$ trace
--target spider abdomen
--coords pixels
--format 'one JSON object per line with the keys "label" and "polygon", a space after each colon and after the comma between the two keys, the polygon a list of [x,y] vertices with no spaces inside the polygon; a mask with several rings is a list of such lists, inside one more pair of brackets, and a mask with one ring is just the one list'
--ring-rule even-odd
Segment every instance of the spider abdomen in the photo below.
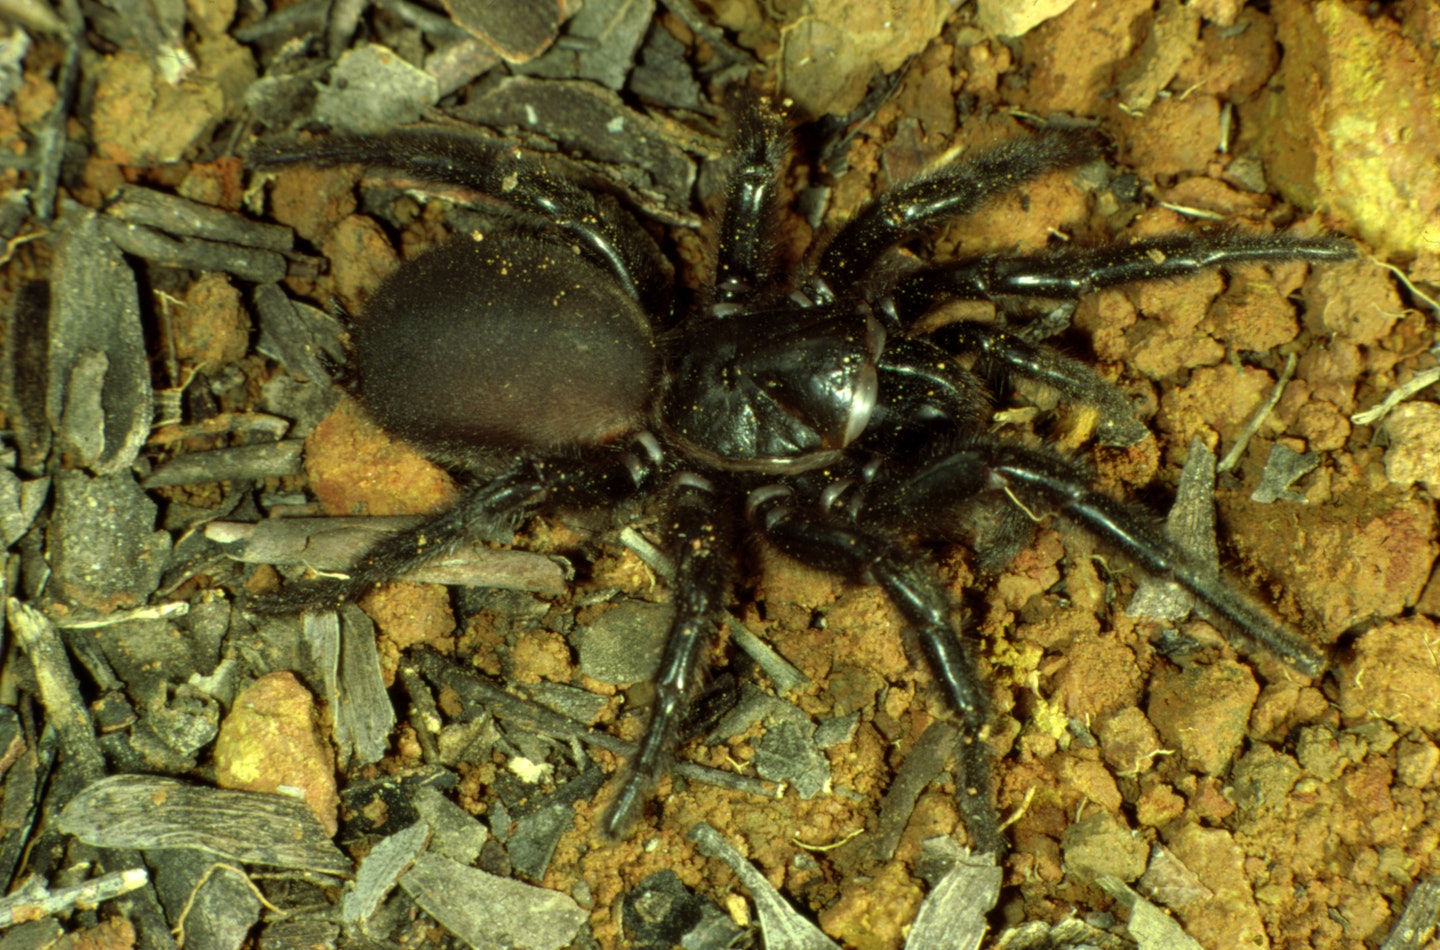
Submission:
{"label": "spider abdomen", "polygon": [[447,464],[465,467],[483,449],[540,450],[607,441],[636,427],[646,411],[657,371],[648,317],[603,269],[580,257],[568,244],[542,234],[517,233],[474,239],[463,236],[406,264],[376,292],[354,331],[354,351],[362,401],[383,428]]}

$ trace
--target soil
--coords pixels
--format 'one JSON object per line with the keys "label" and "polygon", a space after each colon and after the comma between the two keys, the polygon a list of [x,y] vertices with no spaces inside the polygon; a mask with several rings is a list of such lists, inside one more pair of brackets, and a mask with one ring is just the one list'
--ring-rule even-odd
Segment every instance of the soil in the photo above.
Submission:
{"label": "soil", "polygon": [[[856,124],[820,230],[835,226],[876,193],[953,151],[963,158],[1058,114],[1093,119],[1114,145],[1109,182],[1057,173],[1002,198],[916,249],[927,258],[1110,243],[1222,222],[1243,230],[1350,236],[1367,256],[1327,268],[1249,266],[1089,295],[1055,345],[1091,362],[1132,397],[1154,437],[1127,448],[1097,447],[1084,418],[1043,393],[1007,396],[1001,433],[1056,442],[1093,465],[1100,487],[1165,512],[1195,439],[1224,458],[1294,361],[1293,377],[1215,490],[1222,560],[1230,578],[1329,655],[1329,669],[1311,679],[1262,652],[1238,651],[1203,619],[1164,623],[1126,614],[1139,571],[1066,524],[1044,520],[1031,544],[993,578],[958,544],[926,548],[982,657],[998,716],[986,740],[995,752],[998,809],[1010,822],[995,928],[1078,917],[1102,928],[1128,916],[1094,878],[1114,874],[1168,909],[1203,947],[1356,948],[1380,944],[1417,881],[1440,873],[1440,577],[1437,560],[1434,388],[1412,398],[1421,409],[1374,421],[1358,415],[1437,362],[1440,310],[1412,288],[1440,285],[1433,122],[1364,155],[1371,172],[1354,170],[1342,130],[1366,120],[1382,139],[1403,102],[1376,94],[1356,103],[1349,67],[1370,54],[1387,64],[1374,81],[1440,103],[1440,15],[1423,3],[1200,3],[1079,3],[1015,40],[993,37],[967,4],[902,63],[847,47],[833,83],[797,79],[796,113],[851,109],[880,74],[899,76],[892,92]],[[599,947],[625,947],[619,901],[649,875],[668,870],[703,897],[743,917],[735,876],[685,838],[697,821],[713,825],[842,947],[899,948],[928,889],[916,869],[922,842],[940,835],[968,842],[949,771],[922,792],[893,856],[878,861],[871,844],[884,794],[916,741],[948,712],[927,669],[908,648],[898,613],[877,588],[853,586],[764,550],[747,559],[731,614],[809,678],[786,698],[817,720],[859,712],[852,737],[828,749],[830,789],[805,801],[792,790],[772,802],[666,777],[632,838],[606,843],[594,829],[605,800],[580,802],[541,885],[584,898]],[[482,612],[457,631],[443,601],[395,584],[362,604],[378,625],[388,676],[402,650],[427,642],[514,682],[587,685],[609,696],[596,725],[633,740],[645,686],[623,691],[587,679],[563,631],[589,622],[597,595],[666,603],[669,589],[603,525],[547,516],[524,526],[516,544],[581,561],[580,580],[539,619]],[[355,171],[298,169],[278,175],[267,207],[331,262],[327,274],[289,286],[321,307],[335,296],[354,310],[392,268],[445,236],[435,212],[417,207],[398,243],[355,204]],[[309,439],[308,488],[330,514],[433,512],[454,492],[445,473],[374,431],[347,400]],[[96,204],[121,179],[213,184],[216,204],[235,200],[237,167],[186,161],[126,130],[100,94],[81,202]],[[853,9],[814,0],[783,22],[758,0],[713,2],[714,18],[778,76]],[[188,365],[239,366],[256,394],[270,369],[243,346],[245,314],[214,275],[197,274],[175,293],[218,322],[174,340]],[[1316,453],[1318,464],[1272,503],[1251,500],[1273,448]],[[757,731],[709,747],[692,741],[679,754],[717,768],[752,770]],[[52,92],[38,64],[12,105],[0,110],[0,137],[11,137]],[[485,814],[493,768],[463,776],[467,808]],[[419,761],[416,742],[398,741],[382,769],[399,773]],[[669,228],[664,240],[689,254],[682,278],[703,267],[683,229]],[[385,484],[365,485],[353,462],[383,455]],[[802,151],[786,184],[819,180],[813,156]],[[43,270],[47,251],[26,244],[11,265]],[[1391,191],[1355,193],[1380,164]],[[802,246],[812,229],[792,213],[784,236]],[[721,666],[737,652],[722,629],[710,657]],[[704,45],[661,7],[661,22],[684,42]],[[935,318],[992,318],[983,306]],[[607,770],[624,763],[597,751]]]}

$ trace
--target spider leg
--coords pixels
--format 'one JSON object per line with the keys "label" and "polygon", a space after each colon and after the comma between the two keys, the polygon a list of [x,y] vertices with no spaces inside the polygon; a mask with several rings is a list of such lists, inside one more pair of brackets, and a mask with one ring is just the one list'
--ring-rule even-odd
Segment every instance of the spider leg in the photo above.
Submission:
{"label": "spider leg", "polygon": [[602,820],[602,831],[611,838],[622,838],[633,823],[674,746],[676,733],[689,699],[694,697],[697,662],[714,629],[715,619],[728,593],[736,529],[729,504],[718,504],[712,487],[698,476],[682,474],[676,478],[676,493],[669,532],[679,547],[674,584],[676,614],[668,632],[660,666],[654,681],[656,692],[654,706],[637,751],[629,763],[619,791]]}
{"label": "spider leg", "polygon": [[763,286],[773,279],[773,226],[775,218],[777,171],[783,161],[787,143],[780,131],[777,118],[765,109],[765,102],[746,96],[742,106],[735,111],[737,127],[732,147],[737,157],[727,185],[726,202],[717,256],[716,302],[722,305],[718,315],[724,313],[723,305],[733,303],[752,289]]}
{"label": "spider leg", "polygon": [[263,167],[304,163],[322,165],[353,163],[388,167],[425,181],[459,186],[499,199],[571,237],[587,256],[610,271],[628,295],[664,313],[670,302],[669,274],[655,243],[628,214],[605,214],[593,195],[564,176],[552,172],[534,158],[505,145],[469,135],[410,129],[372,138],[333,136],[310,143],[271,141],[254,146],[247,157],[250,164]]}
{"label": "spider leg", "polygon": [[926,339],[897,335],[887,339],[876,366],[879,380],[877,401],[865,431],[865,438],[889,453],[907,456],[957,429],[983,431],[989,422],[992,406],[990,394],[975,375],[962,367],[953,355],[935,346]]}
{"label": "spider leg", "polygon": [[1047,347],[1034,344],[1001,326],[961,321],[941,327],[923,339],[951,352],[974,352],[981,358],[975,373],[992,381],[992,389],[1001,389],[1005,376],[1011,373],[1045,384],[1072,400],[1093,406],[1100,411],[1100,438],[1107,445],[1132,445],[1145,437],[1147,430],[1135,416],[1134,409],[1124,393],[1105,379],[1091,366]]}
{"label": "spider leg", "polygon": [[998,819],[992,801],[990,754],[982,738],[991,717],[990,700],[974,658],[949,621],[951,603],[931,574],[907,553],[858,528],[829,519],[806,517],[779,500],[760,505],[759,516],[765,537],[782,552],[806,564],[881,586],[914,630],[928,660],[962,726],[962,746],[958,757],[961,812],[979,851],[999,852],[1003,846]]}
{"label": "spider leg", "polygon": [[985,490],[1006,490],[1027,504],[1049,505],[1102,540],[1119,549],[1149,573],[1179,584],[1226,621],[1221,627],[1231,639],[1247,651],[1263,650],[1274,654],[1304,674],[1315,678],[1325,667],[1323,656],[1310,644],[1290,632],[1225,581],[1217,569],[1199,563],[1174,544],[1154,518],[1089,487],[1077,468],[1052,454],[1006,444],[980,442],[950,454],[902,480],[888,492],[878,492],[868,515],[893,523],[910,523]]}
{"label": "spider leg", "polygon": [[841,293],[868,278],[885,250],[924,233],[945,219],[975,212],[987,200],[1050,171],[1081,165],[1099,156],[1097,137],[1085,132],[1049,132],[1007,142],[968,161],[915,179],[881,195],[841,228],[820,255],[816,277],[834,292]]}
{"label": "spider leg", "polygon": [[1353,258],[1357,251],[1349,241],[1333,238],[1297,238],[1280,235],[1248,235],[1225,231],[1208,233],[1167,235],[1118,246],[1018,257],[988,256],[923,267],[899,281],[893,292],[901,319],[914,320],[945,299],[992,299],[1006,295],[1075,300],[1098,288],[1192,274],[1202,270],[1236,263],[1292,261],[1336,262]]}
{"label": "spider leg", "polygon": [[288,585],[281,593],[250,598],[248,606],[259,613],[278,614],[327,609],[358,599],[376,585],[403,574],[427,562],[445,556],[465,541],[511,530],[518,520],[544,501],[561,506],[595,505],[631,496],[648,481],[650,460],[636,453],[605,450],[594,468],[586,468],[573,459],[520,463],[492,480],[472,486],[456,505],[413,527],[396,533],[376,543],[351,566],[344,577],[327,577],[311,582]]}

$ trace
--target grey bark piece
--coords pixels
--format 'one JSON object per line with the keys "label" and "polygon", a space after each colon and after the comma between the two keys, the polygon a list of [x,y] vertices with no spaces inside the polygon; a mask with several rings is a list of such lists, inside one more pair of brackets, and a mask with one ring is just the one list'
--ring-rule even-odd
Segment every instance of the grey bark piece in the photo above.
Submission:
{"label": "grey bark piece", "polygon": [[352,871],[350,860],[336,848],[314,815],[302,801],[284,796],[188,785],[174,779],[137,775],[112,776],[89,785],[64,808],[59,819],[60,830],[96,847],[152,849],[181,848],[203,852],[229,861],[345,875]]}
{"label": "grey bark piece", "polygon": [[847,715],[828,718],[820,721],[815,728],[814,742],[817,747],[824,749],[850,742],[855,734],[859,719],[859,712],[855,711]]}
{"label": "grey bark piece", "polygon": [[528,3],[496,3],[491,0],[441,0],[442,5],[456,23],[491,47],[509,63],[523,63],[539,55],[555,41],[564,14],[574,12],[556,0],[534,0]]}
{"label": "grey bark piece", "polygon": [[208,483],[229,480],[247,480],[284,477],[303,473],[304,440],[292,439],[271,443],[264,443],[179,455],[161,466],[143,482],[146,488]]}
{"label": "grey bark piece", "polygon": [[1251,496],[1252,500],[1264,504],[1281,500],[1302,504],[1307,501],[1304,495],[1289,488],[1296,481],[1319,466],[1319,457],[1315,452],[1299,453],[1285,445],[1278,443],[1272,446],[1262,473],[1261,481]]}
{"label": "grey bark piece", "polygon": [[557,950],[571,943],[589,916],[570,896],[484,872],[430,852],[420,855],[413,867],[400,878],[401,887],[432,917],[475,950]]}
{"label": "grey bark piece", "polygon": [[[435,40],[455,40],[469,36],[464,28],[452,20],[423,6],[404,0],[379,0],[377,5],[407,24],[420,30]],[[498,55],[493,57],[498,61]]]}
{"label": "grey bark piece", "polygon": [[48,532],[54,591],[69,601],[99,610],[144,603],[157,588],[172,544],[168,533],[154,529],[158,509],[127,472],[92,479],[81,471],[59,470],[54,477],[55,507]]}
{"label": "grey bark piece", "polygon": [[[510,694],[482,675],[469,670],[461,670],[436,653],[427,651],[416,655],[415,668],[436,685],[452,690],[457,694],[462,708],[487,711],[499,719],[527,730],[567,741],[575,740],[627,757],[635,755],[636,744],[624,741],[599,730],[589,728],[539,703]],[[688,779],[767,798],[776,797],[762,780],[688,762],[677,762],[672,769],[674,773]]]}
{"label": "grey bark piece", "polygon": [[285,277],[289,268],[286,258],[280,253],[265,249],[192,237],[175,237],[150,227],[106,217],[101,219],[100,224],[105,234],[114,244],[128,253],[162,265],[205,271],[222,271],[256,283],[279,281]]}
{"label": "grey bark piece", "polygon": [[535,880],[543,879],[560,838],[575,822],[574,802],[584,799],[592,799],[598,792],[604,781],[604,775],[599,768],[591,764],[586,770],[557,789],[545,804],[527,814],[518,814],[506,846],[514,870]]}
{"label": "grey bark piece", "polygon": [[435,105],[440,95],[436,78],[406,62],[392,50],[376,44],[366,44],[345,52],[331,71],[330,84],[320,89],[315,109],[316,117],[336,129],[362,134],[373,134],[419,119],[424,109]]}
{"label": "grey bark piece", "polygon": [[1117,878],[1106,875],[1096,877],[1096,883],[1119,903],[1126,907],[1129,913],[1127,928],[1141,950],[1202,950],[1202,945],[1182,929],[1181,925],[1162,910],[1142,897]]}
{"label": "grey bark piece", "polygon": [[[282,52],[268,67],[265,75],[247,87],[243,97],[246,108],[267,128],[279,131],[309,119],[317,96],[316,88],[329,66],[326,60],[306,60],[298,56],[287,56]],[[261,26],[274,22],[293,12],[316,10],[316,24],[312,29],[298,24],[298,32],[309,35],[317,31],[329,5],[329,0],[318,6],[309,0],[302,1],[252,25]],[[231,34],[243,42],[242,34],[250,31],[243,28]]]}
{"label": "grey bark piece", "polygon": [[[62,162],[70,139],[67,133],[68,119],[72,116],[81,77],[81,51],[90,49],[88,43],[80,42],[77,38],[66,43],[58,77],[53,80],[55,91],[52,106],[41,121],[31,127],[32,143],[26,158],[33,156],[31,168],[31,205],[37,218],[48,223],[54,216],[61,175]],[[76,24],[67,24],[67,33],[76,28]]]}
{"label": "grey bark piece", "polygon": [[575,78],[591,80],[611,90],[620,91],[632,67],[636,50],[652,21],[654,12],[654,0],[588,0],[566,26],[566,39],[579,42],[557,44],[540,57],[518,67],[517,73],[561,79]]}
{"label": "grey bark piece", "polygon": [[809,679],[739,621],[727,617],[726,621],[731,637],[765,672],[775,685],[777,692],[782,694],[809,684]]}
{"label": "grey bark piece", "polygon": [[997,904],[1002,876],[1001,868],[988,856],[971,856],[967,850],[924,900],[907,937],[905,950],[976,950],[988,927],[986,916]]}
{"label": "grey bark piece", "polygon": [[808,800],[828,789],[830,778],[829,761],[815,742],[816,726],[803,711],[790,704],[777,704],[767,716],[769,727],[756,747],[754,763],[757,774],[766,779],[785,782],[792,786],[802,799]]}
{"label": "grey bark piece", "polygon": [[381,840],[359,864],[353,889],[344,894],[341,904],[341,919],[348,925],[358,924],[372,916],[397,883],[400,876],[410,867],[426,846],[430,836],[429,826],[422,820]]}
{"label": "grey bark piece", "polygon": [[838,945],[792,907],[757,869],[752,865],[711,826],[705,823],[695,825],[688,835],[707,856],[720,860],[732,870],[749,892],[756,906],[765,947],[769,950],[839,950]]}
{"label": "grey bark piece", "polygon": [[461,39],[444,44],[426,58],[425,71],[436,78],[439,95],[443,98],[467,85],[500,62],[500,57],[494,49],[477,38],[467,36]]}
{"label": "grey bark piece", "polygon": [[1437,922],[1440,918],[1440,876],[1430,876],[1420,881],[1411,893],[1399,917],[1382,945],[1380,950],[1416,950],[1424,944],[1435,930]]}
{"label": "grey bark piece", "polygon": [[341,615],[334,611],[306,612],[304,619],[305,636],[323,676],[327,699],[334,718],[335,740],[340,759],[354,765],[369,765],[384,757],[397,718],[384,685],[373,622],[354,605],[346,605]]}
{"label": "grey bark piece", "polygon": [[[47,413],[52,427],[60,432],[68,407],[68,389],[77,363],[88,353],[104,354],[105,366],[99,390],[101,409],[97,436],[71,435],[76,442],[89,445],[98,438],[99,450],[87,464],[97,474],[110,474],[130,468],[149,432],[153,411],[153,399],[135,278],[119,249],[106,237],[100,216],[89,213],[72,217],[57,248],[53,269],[49,335]],[[94,369],[95,357],[85,357]]]}
{"label": "grey bark piece", "polygon": [[93,723],[59,631],[44,614],[14,598],[7,600],[7,621],[19,644],[31,661],[47,723],[59,734],[65,754],[74,760],[86,777],[98,777],[104,773],[104,760],[96,743]]}
{"label": "grey bark piece", "polygon": [[179,236],[195,237],[282,252],[293,249],[294,235],[289,228],[274,224],[253,221],[241,215],[161,192],[135,186],[123,186],[117,200],[107,207],[107,213],[126,222],[148,226]]}
{"label": "grey bark piece", "polygon": [[[41,877],[29,876],[17,891],[0,898],[0,928],[12,927],[23,919],[33,919],[33,915],[38,911],[47,915],[57,915],[67,913],[78,904],[90,908],[145,886],[149,880],[147,872],[143,867],[112,872],[78,885],[49,889]],[[21,945],[51,946],[49,941]]]}
{"label": "grey bark piece", "polygon": [[874,859],[882,862],[891,860],[922,791],[937,778],[954,751],[959,740],[959,730],[952,724],[938,720],[930,725],[912,747],[885,793],[871,846]]}
{"label": "grey bark piece", "polygon": [[58,431],[62,450],[71,453],[80,464],[88,467],[96,463],[103,454],[105,446],[105,411],[103,401],[103,389],[110,362],[105,353],[97,350],[85,350],[78,354],[66,382],[66,399]]}
{"label": "grey bark piece", "polygon": [[674,108],[697,111],[701,104],[701,88],[687,60],[688,48],[657,22],[651,29],[644,46],[639,53],[639,63],[630,74],[629,89],[640,97]]}
{"label": "grey bark piece", "polygon": [[512,832],[507,842],[507,852],[510,856],[512,869],[519,874],[533,880],[543,879],[560,838],[575,822],[575,811],[567,805],[549,805],[515,820]]}
{"label": "grey bark piece", "polygon": [[151,868],[156,892],[171,921],[180,921],[183,912],[184,946],[221,950],[239,950],[260,917],[262,906],[251,886],[235,869],[216,868],[213,858],[197,852],[171,850],[146,852],[145,859]]}
{"label": "grey bark piece", "polygon": [[535,701],[577,722],[588,726],[593,724],[607,703],[607,697],[578,687],[546,681],[542,681],[529,687],[528,692]]}
{"label": "grey bark piece", "polygon": [[674,606],[639,602],[624,602],[599,615],[581,634],[579,649],[580,666],[583,673],[601,682],[624,686],[651,679],[658,669],[667,631],[674,614]]}
{"label": "grey bark piece", "polygon": [[[1152,845],[1147,867],[1137,883],[1146,898],[1166,907],[1177,909],[1198,901],[1209,900],[1215,896],[1194,871],[1187,866],[1169,849],[1157,843]],[[1286,786],[1293,785],[1293,777]]]}
{"label": "grey bark piece", "polygon": [[[1201,564],[1208,565],[1218,571],[1219,553],[1216,535],[1214,493],[1216,478],[1216,455],[1197,437],[1191,442],[1176,492],[1176,499],[1166,519],[1166,532],[1174,543]],[[1139,582],[1126,612],[1130,617],[1143,617],[1172,622],[1182,620],[1190,614],[1195,604],[1194,596],[1173,582],[1145,575]]]}
{"label": "grey bark piece", "polygon": [[49,378],[50,348],[49,343],[52,288],[48,281],[33,280],[21,284],[12,295],[3,312],[3,345],[0,349],[0,401],[5,402],[7,423],[14,431],[14,439],[19,456],[18,469],[28,475],[44,474],[53,438],[48,407],[50,385]]}
{"label": "grey bark piece", "polygon": [[6,548],[12,545],[28,531],[48,494],[50,483],[50,477],[22,480],[9,470],[0,470],[0,541]]}
{"label": "grey bark piece", "polygon": [[256,944],[257,950],[333,950],[349,944],[340,942],[340,924],[324,919],[291,918],[270,920],[265,925]]}
{"label": "grey bark piece", "polygon": [[[9,103],[13,95],[20,90],[24,83],[24,62],[31,46],[30,37],[24,30],[16,27],[11,34],[0,41],[0,104]],[[54,16],[42,8],[43,13]]]}
{"label": "grey bark piece", "polygon": [[259,352],[278,360],[292,375],[315,382],[330,382],[331,376],[320,359],[321,352],[338,362],[345,360],[345,349],[341,338],[343,331],[336,319],[325,312],[290,299],[278,284],[268,283],[257,287],[254,292],[254,300],[259,317],[260,332],[256,347]]}
{"label": "grey bark piece", "polygon": [[103,7],[100,13],[91,15],[90,26],[111,41],[130,47],[137,45],[146,53],[156,71],[170,84],[176,84],[194,71],[196,63],[185,47],[184,31],[186,15],[184,0],[113,0],[108,6],[114,14],[106,17]]}
{"label": "grey bark piece", "polygon": [[430,850],[464,864],[472,864],[477,860],[489,835],[488,829],[474,817],[432,785],[420,785],[413,797],[413,804],[432,833]]}

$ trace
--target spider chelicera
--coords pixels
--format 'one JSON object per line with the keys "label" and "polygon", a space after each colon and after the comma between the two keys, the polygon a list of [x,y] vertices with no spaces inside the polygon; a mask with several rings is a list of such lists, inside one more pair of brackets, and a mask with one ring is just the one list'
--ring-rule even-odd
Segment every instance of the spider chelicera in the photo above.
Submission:
{"label": "spider chelicera", "polygon": [[1018,298],[1073,300],[1097,288],[1182,275],[1235,262],[1349,259],[1354,248],[1342,240],[1222,233],[1168,236],[1090,250],[905,264],[896,249],[1011,188],[1100,157],[1097,137],[1082,131],[1042,131],[896,187],[867,205],[794,271],[779,267],[772,234],[785,144],[777,119],[757,103],[740,110],[713,283],[676,313],[670,275],[655,244],[631,216],[533,158],[487,140],[429,131],[262,146],[251,155],[257,165],[359,163],[389,167],[420,179],[469,188],[508,202],[514,221],[498,233],[462,236],[406,264],[376,292],[352,334],[359,399],[382,427],[473,482],[453,508],[375,545],[344,577],[292,585],[259,605],[268,612],[331,607],[451,549],[464,539],[502,531],[535,509],[601,507],[646,494],[659,494],[675,553],[674,618],[664,647],[651,719],[603,823],[610,836],[627,832],[672,751],[677,724],[698,678],[697,659],[729,596],[735,554],[747,532],[800,562],[883,588],[913,630],[963,728],[957,765],[962,813],[978,849],[1002,847],[984,738],[990,715],[989,693],[932,567],[907,538],[944,537],[969,505],[1056,511],[1156,575],[1189,590],[1240,649],[1268,651],[1307,675],[1321,671],[1322,655],[1170,541],[1153,517],[1091,488],[1081,468],[1050,450],[1024,447],[989,435],[991,392],[981,378],[997,372],[1031,377],[1101,411],[1101,429],[1135,424],[1124,397],[1090,368],[993,324],[959,322],[922,336],[909,328],[945,300]]}

